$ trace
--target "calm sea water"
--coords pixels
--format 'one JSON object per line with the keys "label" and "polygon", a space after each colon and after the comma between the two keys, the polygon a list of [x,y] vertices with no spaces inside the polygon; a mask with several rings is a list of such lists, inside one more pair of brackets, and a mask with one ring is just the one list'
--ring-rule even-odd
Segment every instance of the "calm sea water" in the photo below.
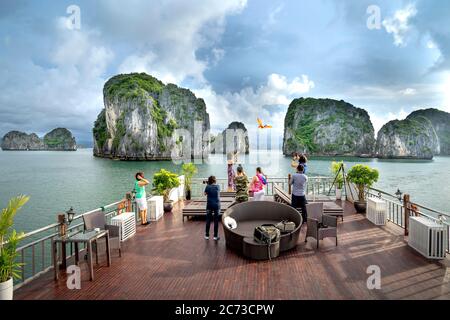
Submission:
{"label": "calm sea water", "polygon": [[[55,222],[57,213],[65,211],[72,205],[79,214],[119,200],[133,188],[135,171],[144,171],[147,177],[151,177],[158,169],[165,168],[176,172],[180,172],[180,166],[171,162],[124,162],[92,157],[92,149],[82,149],[75,152],[0,152],[0,207],[4,208],[11,197],[21,194],[27,194],[32,198],[16,218],[16,229],[29,231]],[[446,212],[450,212],[450,157],[437,157],[432,161],[383,160],[352,158],[336,158],[336,160],[344,160],[349,168],[356,163],[364,163],[380,170],[380,181],[374,186],[394,194],[398,187],[405,193],[409,193],[414,201]],[[248,174],[252,174],[257,166],[261,166],[269,177],[284,177],[291,172],[290,159],[283,156],[280,151],[255,151],[245,156],[241,156],[239,160],[244,166]],[[212,155],[207,162],[198,164],[199,172],[197,177],[205,177],[212,174],[218,177],[226,177],[226,158],[221,155]],[[332,158],[311,158],[308,166],[309,176],[324,175],[329,176]]]}

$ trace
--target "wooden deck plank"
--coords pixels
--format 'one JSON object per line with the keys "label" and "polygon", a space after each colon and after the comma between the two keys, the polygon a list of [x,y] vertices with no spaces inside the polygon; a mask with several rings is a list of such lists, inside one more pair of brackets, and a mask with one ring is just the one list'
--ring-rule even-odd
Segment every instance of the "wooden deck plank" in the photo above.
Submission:
{"label": "wooden deck plank", "polygon": [[[15,291],[15,299],[87,299],[91,300],[114,299],[296,299],[450,299],[450,273],[446,266],[448,262],[430,262],[407,246],[401,229],[392,225],[377,227],[370,223],[364,216],[356,214],[350,204],[344,202],[345,219],[339,226],[339,246],[335,248],[333,239],[327,239],[320,244],[320,249],[316,251],[314,239],[304,244],[305,229],[301,235],[298,247],[271,261],[261,262],[249,261],[226,249],[223,237],[218,243],[203,239],[204,221],[182,221],[182,204],[176,205],[174,213],[165,215],[163,219],[146,227],[139,227],[136,236],[124,243],[122,259],[113,253],[111,267],[107,267],[105,256],[100,257],[100,266],[95,267],[95,281],[90,282],[85,262],[81,264],[82,272],[82,290],[69,290],[66,286],[66,278],[63,274],[58,283],[52,280],[52,271]],[[368,275],[366,271],[369,265],[377,265],[381,267],[382,290],[368,290],[366,284]]]}

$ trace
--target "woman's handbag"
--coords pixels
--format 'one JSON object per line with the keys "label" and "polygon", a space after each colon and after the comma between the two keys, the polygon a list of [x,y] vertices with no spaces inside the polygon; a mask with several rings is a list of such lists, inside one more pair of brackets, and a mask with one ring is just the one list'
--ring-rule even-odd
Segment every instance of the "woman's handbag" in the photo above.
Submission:
{"label": "woman's handbag", "polygon": [[267,245],[268,251],[268,257],[270,261],[271,257],[270,247],[272,243],[275,243],[280,241],[280,235],[281,237],[280,231],[275,225],[269,224],[263,224],[263,225],[256,227],[254,231],[254,240],[258,243],[264,244]]}
{"label": "woman's handbag", "polygon": [[289,233],[294,231],[296,227],[295,223],[287,220],[285,220],[280,222],[275,225],[280,231],[280,232],[286,234],[284,233]]}

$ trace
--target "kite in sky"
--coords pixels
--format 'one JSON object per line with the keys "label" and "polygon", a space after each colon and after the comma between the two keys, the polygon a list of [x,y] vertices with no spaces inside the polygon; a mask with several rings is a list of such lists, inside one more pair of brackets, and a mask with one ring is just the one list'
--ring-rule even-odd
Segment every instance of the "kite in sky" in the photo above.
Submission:
{"label": "kite in sky", "polygon": [[263,125],[263,123],[261,119],[259,118],[257,118],[258,126],[259,129],[273,128],[272,127],[271,125]]}

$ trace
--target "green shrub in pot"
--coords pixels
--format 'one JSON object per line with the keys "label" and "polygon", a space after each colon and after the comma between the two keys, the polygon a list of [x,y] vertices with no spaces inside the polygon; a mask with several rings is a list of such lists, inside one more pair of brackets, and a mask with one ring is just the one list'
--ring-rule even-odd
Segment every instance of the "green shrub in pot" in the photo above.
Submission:
{"label": "green shrub in pot", "polygon": [[16,261],[18,255],[16,250],[20,240],[23,236],[23,233],[18,233],[13,228],[14,218],[18,211],[25,205],[29,198],[25,196],[20,196],[10,200],[7,207],[2,210],[0,217],[0,300],[12,300],[13,294],[13,280],[20,278],[20,271],[23,264]]}

